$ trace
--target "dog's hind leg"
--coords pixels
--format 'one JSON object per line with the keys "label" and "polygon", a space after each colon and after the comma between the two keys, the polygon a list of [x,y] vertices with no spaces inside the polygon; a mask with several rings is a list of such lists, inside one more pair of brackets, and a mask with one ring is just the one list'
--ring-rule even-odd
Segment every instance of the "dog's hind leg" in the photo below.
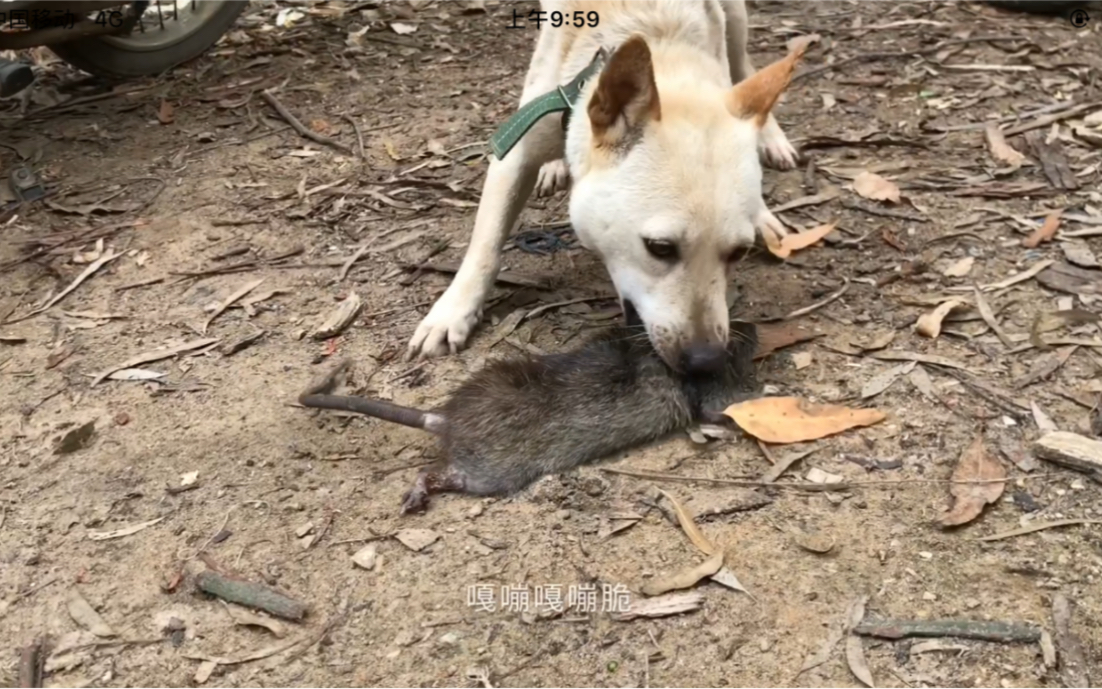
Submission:
{"label": "dog's hind leg", "polygon": [[[452,282],[419,325],[409,343],[406,357],[443,355],[463,347],[480,318],[487,296],[499,270],[503,246],[507,237],[533,190],[541,165],[563,156],[563,145],[561,116],[547,116],[535,124],[502,160],[491,158],[467,251]],[[547,25],[541,29],[520,101],[522,105],[557,86],[561,56],[561,31]]]}
{"label": "dog's hind leg", "polygon": [[[744,0],[720,0],[726,20],[726,42],[732,82],[737,83],[753,75],[755,71],[748,54],[748,17]],[[785,170],[795,168],[799,153],[789,141],[771,113],[761,131],[759,148],[764,161],[778,169]]]}

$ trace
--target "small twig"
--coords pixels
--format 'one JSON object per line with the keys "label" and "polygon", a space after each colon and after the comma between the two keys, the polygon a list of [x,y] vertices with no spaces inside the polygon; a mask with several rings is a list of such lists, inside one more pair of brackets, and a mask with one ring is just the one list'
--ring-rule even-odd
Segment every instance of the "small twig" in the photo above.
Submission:
{"label": "small twig", "polygon": [[274,95],[267,90],[263,90],[260,94],[294,130],[303,137],[320,144],[331,146],[350,155],[354,155],[353,151],[348,147],[330,138],[319,134],[309,129],[291,113],[287,109]]}
{"label": "small twig", "polygon": [[793,76],[791,81],[794,82],[829,70],[836,69],[852,63],[931,55],[941,51],[948,46],[984,42],[1025,40],[1016,36],[981,36],[977,37],[942,41],[930,48],[919,50],[909,50],[898,52],[884,52],[862,53],[843,59],[833,63],[810,69]]}
{"label": "small twig", "polygon": [[856,634],[891,639],[899,639],[915,637],[953,637],[985,641],[1036,643],[1040,638],[1040,628],[1034,625],[1020,623],[980,620],[886,620],[878,622],[864,622],[853,629]]}
{"label": "small twig", "polygon": [[1036,474],[1011,478],[970,480],[934,479],[893,479],[848,481],[826,484],[807,482],[778,483],[759,480],[722,479],[699,476],[682,476],[657,472],[633,471],[605,467],[600,470],[608,473],[644,479],[691,483],[703,483],[749,487],[767,487],[786,488],[811,492],[827,492],[842,491],[857,487],[889,487],[905,484],[956,484],[977,485],[1009,482],[1021,479],[1033,479],[1047,477],[1047,474]]}
{"label": "small twig", "polygon": [[338,282],[342,282],[346,278],[349,271],[354,264],[366,253],[369,248],[367,244],[364,244],[343,264],[339,272],[338,278]]}
{"label": "small twig", "polygon": [[1102,524],[1102,520],[1072,519],[1066,519],[1049,522],[1034,523],[1024,527],[979,538],[976,540],[987,542],[996,541],[1032,533],[1047,529],[1073,525]]}
{"label": "small twig", "polygon": [[1058,113],[1054,113],[1042,116],[1031,122],[1024,123],[1001,132],[1006,137],[1013,136],[1019,134],[1041,128],[1047,127],[1052,124],[1058,122],[1068,119],[1085,111],[1090,110],[1102,104],[1102,101],[1094,101],[1096,102],[1084,103],[1079,105]]}
{"label": "small twig", "polygon": [[782,317],[780,320],[789,320],[809,314],[837,300],[847,292],[850,286],[850,280],[844,277],[844,283],[841,288],[821,301],[811,305],[794,311]]}
{"label": "small twig", "polygon": [[289,597],[265,585],[226,575],[212,570],[200,572],[195,578],[197,588],[221,599],[264,611],[275,616],[300,622],[310,610],[306,604]]}
{"label": "small twig", "polygon": [[227,513],[221,526],[214,533],[196,552],[192,557],[194,558],[198,558],[205,552],[206,548],[214,542],[215,538],[227,528],[231,514],[237,509],[238,505],[234,505]]}
{"label": "small twig", "polygon": [[133,283],[131,283],[115,288],[116,292],[126,291],[132,289],[153,285],[164,281],[165,277],[158,277],[150,278]]}
{"label": "small twig", "polygon": [[10,601],[12,603],[26,598],[58,581],[61,577],[55,576],[34,587],[32,587],[21,593],[14,595]]}
{"label": "small twig", "polygon": [[43,672],[46,656],[46,643],[43,638],[39,638],[23,649],[21,653],[18,672],[18,687],[38,688],[43,686]]}
{"label": "small twig", "polygon": [[347,114],[343,115],[343,116],[352,126],[357,136],[359,152],[359,156],[362,161],[367,161],[363,133],[359,125],[353,117]]}

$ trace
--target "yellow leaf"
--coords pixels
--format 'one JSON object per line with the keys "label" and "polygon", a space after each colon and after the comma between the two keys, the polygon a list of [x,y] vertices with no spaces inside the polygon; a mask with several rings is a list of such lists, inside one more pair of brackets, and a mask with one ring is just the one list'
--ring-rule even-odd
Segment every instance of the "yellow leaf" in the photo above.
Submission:
{"label": "yellow leaf", "polygon": [[878,423],[886,418],[886,414],[874,409],[856,409],[835,405],[816,404],[796,397],[764,397],[729,406],[723,413],[735,421],[743,431],[764,442],[778,444],[796,443],[819,439],[857,427],[869,426]]}
{"label": "yellow leaf", "polygon": [[786,258],[794,252],[807,248],[817,243],[834,230],[836,223],[830,223],[796,234],[787,235],[778,243],[769,240],[768,234],[766,244],[769,251],[779,258]]}
{"label": "yellow leaf", "polygon": [[916,332],[921,335],[932,339],[937,338],[940,333],[943,320],[954,309],[966,305],[961,300],[949,300],[941,304],[931,311],[926,313],[919,317],[916,323]]}

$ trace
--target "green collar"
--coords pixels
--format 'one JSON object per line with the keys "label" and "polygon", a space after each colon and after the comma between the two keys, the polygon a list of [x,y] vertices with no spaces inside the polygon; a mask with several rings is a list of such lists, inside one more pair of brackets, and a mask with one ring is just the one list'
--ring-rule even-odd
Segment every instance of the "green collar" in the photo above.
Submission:
{"label": "green collar", "polygon": [[563,119],[564,130],[582,90],[590,78],[601,70],[607,57],[605,49],[601,48],[597,52],[590,64],[569,83],[530,101],[518,109],[516,113],[498,128],[490,139],[490,145],[493,155],[501,161],[537,121],[550,114],[558,112],[565,112]]}

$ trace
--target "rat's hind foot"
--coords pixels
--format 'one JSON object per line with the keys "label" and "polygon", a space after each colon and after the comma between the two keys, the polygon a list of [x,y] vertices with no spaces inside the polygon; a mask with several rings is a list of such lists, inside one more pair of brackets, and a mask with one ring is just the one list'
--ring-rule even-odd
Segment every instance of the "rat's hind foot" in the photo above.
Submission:
{"label": "rat's hind foot", "polygon": [[442,470],[437,468],[425,468],[419,472],[411,489],[404,495],[401,510],[401,514],[405,515],[413,512],[424,512],[427,508],[430,496],[437,493],[450,492],[466,493],[466,476],[452,466],[448,466]]}

